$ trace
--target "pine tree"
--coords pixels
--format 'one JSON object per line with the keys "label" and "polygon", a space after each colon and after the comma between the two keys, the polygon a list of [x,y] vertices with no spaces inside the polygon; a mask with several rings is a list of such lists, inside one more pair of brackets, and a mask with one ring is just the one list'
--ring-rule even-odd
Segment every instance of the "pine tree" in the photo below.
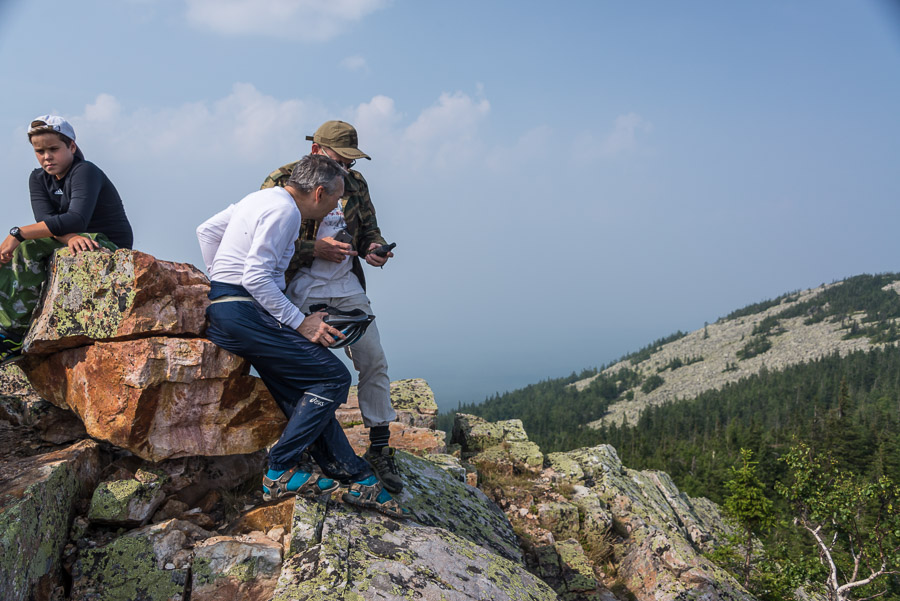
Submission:
{"label": "pine tree", "polygon": [[757,463],[752,460],[753,454],[751,450],[743,448],[740,451],[741,466],[731,468],[732,479],[725,482],[724,486],[729,494],[724,503],[724,513],[737,523],[740,529],[738,540],[743,559],[742,573],[744,587],[749,589],[753,565],[754,539],[773,524],[773,502],[766,497],[764,487],[756,474]]}

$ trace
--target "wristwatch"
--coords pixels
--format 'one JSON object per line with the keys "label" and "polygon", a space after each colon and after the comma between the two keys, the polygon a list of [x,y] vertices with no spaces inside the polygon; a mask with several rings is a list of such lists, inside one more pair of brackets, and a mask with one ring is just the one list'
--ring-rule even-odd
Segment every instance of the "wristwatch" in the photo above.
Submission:
{"label": "wristwatch", "polygon": [[14,227],[10,229],[9,234],[10,235],[15,238],[20,242],[24,242],[26,240],[23,236],[19,227]]}

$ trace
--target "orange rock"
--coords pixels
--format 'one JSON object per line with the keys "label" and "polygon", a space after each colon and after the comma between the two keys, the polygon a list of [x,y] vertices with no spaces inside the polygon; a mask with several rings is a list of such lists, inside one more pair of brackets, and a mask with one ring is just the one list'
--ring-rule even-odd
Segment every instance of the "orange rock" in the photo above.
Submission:
{"label": "orange rock", "polygon": [[[428,453],[444,453],[446,449],[444,432],[422,428],[407,426],[398,422],[390,423],[391,438],[390,445],[395,448],[417,454]],[[344,429],[349,441],[358,455],[364,454],[369,444],[369,430],[360,424],[353,427]]]}
{"label": "orange rock", "polygon": [[228,532],[233,535],[250,533],[256,531],[266,532],[276,527],[283,527],[286,531],[290,531],[295,502],[295,497],[288,497],[276,503],[260,506],[249,511],[240,517],[229,527]]}
{"label": "orange rock", "polygon": [[247,362],[204,339],[190,339],[156,337],[122,342],[99,343],[46,356],[28,357],[20,364],[40,395],[58,406],[71,408],[83,421],[89,435],[128,450],[146,460],[153,461],[195,455],[227,455],[252,453],[274,442],[283,430],[285,418],[260,380],[249,376]]}

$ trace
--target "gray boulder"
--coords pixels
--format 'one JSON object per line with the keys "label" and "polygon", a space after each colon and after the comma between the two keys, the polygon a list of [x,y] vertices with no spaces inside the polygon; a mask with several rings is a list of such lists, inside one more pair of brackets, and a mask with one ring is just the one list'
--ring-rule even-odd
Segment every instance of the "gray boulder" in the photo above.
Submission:
{"label": "gray boulder", "polygon": [[236,537],[217,536],[198,543],[194,549],[192,568],[192,580],[191,601],[225,601],[233,599],[244,601],[271,601],[281,569],[282,545],[259,533]]}
{"label": "gray boulder", "polygon": [[[17,457],[10,464],[0,459],[0,600],[15,601],[38,598],[47,598],[57,585],[61,551],[65,543],[75,504],[78,499],[88,495],[91,487],[97,481],[100,469],[98,446],[94,441],[86,440],[60,450],[25,458]],[[3,433],[2,444],[19,444]]]}
{"label": "gray boulder", "polygon": [[74,564],[71,601],[183,601],[188,580],[190,549],[196,542],[209,538],[212,534],[188,522],[173,519],[132,531],[101,547],[85,550]]}
{"label": "gray boulder", "polygon": [[557,595],[550,587],[519,564],[509,560],[446,530],[388,518],[372,511],[360,511],[342,504],[313,503],[297,499],[294,526],[296,545],[292,544],[293,554],[284,562],[274,601],[293,601],[319,599],[367,599],[390,600],[399,599],[450,600],[457,601],[490,599],[501,601],[557,600]]}
{"label": "gray boulder", "polygon": [[416,522],[423,525],[442,528],[490,551],[518,563],[522,561],[522,553],[515,534],[505,514],[479,490],[462,482],[444,468],[442,463],[435,463],[428,460],[427,456],[421,458],[398,450],[395,456],[405,484],[403,493],[397,497],[402,504],[410,509]]}

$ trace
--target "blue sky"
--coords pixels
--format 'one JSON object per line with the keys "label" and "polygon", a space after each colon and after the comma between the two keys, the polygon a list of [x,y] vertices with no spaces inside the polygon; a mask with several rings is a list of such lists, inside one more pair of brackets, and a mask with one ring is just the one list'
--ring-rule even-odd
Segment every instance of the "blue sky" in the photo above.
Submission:
{"label": "blue sky", "polygon": [[308,152],[307,136],[325,119],[344,119],[358,126],[361,147],[374,158],[359,168],[368,179],[385,238],[397,243],[396,256],[384,270],[368,269],[369,289],[394,378],[423,377],[431,383],[443,408],[611,361],[675,330],[691,330],[752,302],[864,272],[898,271],[900,207],[900,15],[894,2],[869,0],[725,2],[443,2],[396,0],[87,0],[81,2],[0,0],[0,193],[6,227],[31,223],[26,176],[37,165],[25,138],[26,123],[39,114],[60,113],[74,124],[83,151],[115,181],[134,226],[136,246],[160,258],[202,265],[193,229],[204,219],[257,188],[269,171]]}

